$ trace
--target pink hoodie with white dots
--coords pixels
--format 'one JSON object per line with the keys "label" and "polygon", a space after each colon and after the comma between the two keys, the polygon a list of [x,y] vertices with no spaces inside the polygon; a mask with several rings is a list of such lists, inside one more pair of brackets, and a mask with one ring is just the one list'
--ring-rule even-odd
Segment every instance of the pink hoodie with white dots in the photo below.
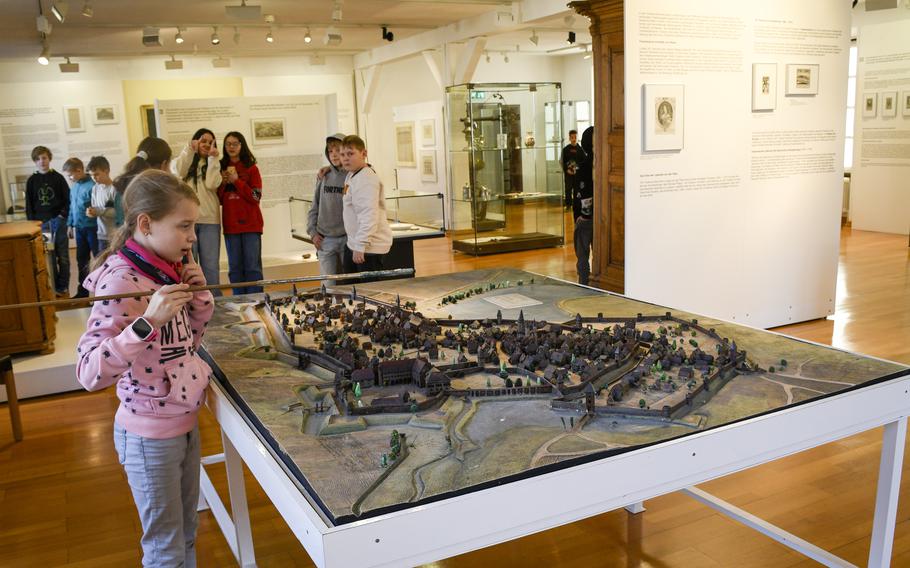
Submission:
{"label": "pink hoodie with white dots", "polygon": [[[150,438],[161,439],[174,437],[191,431],[196,425],[198,412],[204,402],[211,368],[197,353],[206,325],[214,310],[212,292],[196,292],[193,299],[170,321],[144,342],[132,329],[131,324],[145,312],[150,297],[128,298],[95,302],[84,333],[77,346],[78,357],[77,378],[88,391],[100,390],[116,383],[121,402],[114,420],[129,432]],[[117,253],[113,253],[105,263],[86,278],[83,286],[94,295],[109,295],[157,290],[161,285]],[[156,266],[167,264],[156,257]]]}

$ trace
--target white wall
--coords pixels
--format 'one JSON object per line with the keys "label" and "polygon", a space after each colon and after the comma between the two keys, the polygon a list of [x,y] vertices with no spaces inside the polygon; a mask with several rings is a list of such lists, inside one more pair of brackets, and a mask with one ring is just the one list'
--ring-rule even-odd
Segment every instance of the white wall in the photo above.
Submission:
{"label": "white wall", "polygon": [[[851,175],[850,214],[853,228],[891,233],[907,234],[910,229],[910,193],[907,182],[907,173],[910,166],[910,116],[903,116],[902,104],[910,91],[910,10],[894,9],[862,14],[856,19],[858,51],[854,157]],[[882,93],[897,93],[898,108],[895,117],[884,116]],[[864,117],[863,106],[865,95],[874,93],[878,100],[876,116]],[[895,17],[895,21],[882,21],[888,15]]]}
{"label": "white wall", "polygon": [[[764,328],[833,314],[838,254],[850,13],[848,3],[832,0],[726,2],[717,0],[686,4],[667,0],[632,0],[625,5],[626,162],[625,291],[631,297]],[[685,87],[685,103],[676,114],[685,121],[681,151],[643,152],[643,135],[654,135],[654,126],[643,125],[644,104],[642,85],[679,84]],[[777,82],[776,108],[772,111],[752,112],[752,63],[775,63]],[[817,96],[785,96],[787,64],[819,64]],[[815,166],[800,162],[818,156]]]}

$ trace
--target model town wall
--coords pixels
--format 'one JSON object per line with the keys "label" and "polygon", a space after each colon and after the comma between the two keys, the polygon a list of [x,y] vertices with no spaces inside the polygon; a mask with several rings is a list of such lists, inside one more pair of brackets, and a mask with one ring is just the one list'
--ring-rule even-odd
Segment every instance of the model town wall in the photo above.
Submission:
{"label": "model town wall", "polygon": [[[562,323],[526,321],[522,311],[516,320],[497,318],[480,320],[430,319],[407,308],[357,296],[355,287],[350,294],[311,292],[273,299],[267,294],[264,303],[256,305],[258,313],[268,319],[268,331],[286,336],[276,343],[283,361],[293,360],[301,370],[313,363],[335,373],[335,406],[350,416],[420,412],[434,408],[448,397],[550,396],[553,410],[606,414],[625,414],[668,418],[692,405],[698,394],[709,395],[738,372],[749,372],[745,351],[739,351],[735,343],[719,336],[715,330],[671,315],[624,317],[576,317],[573,321]],[[678,367],[678,379],[688,379],[689,392],[678,403],[657,408],[640,408],[618,404],[650,375],[650,369],[657,361],[665,371]],[[501,387],[454,389],[450,380],[474,373],[526,377],[521,387],[509,382]],[[355,394],[355,389],[380,388],[403,384],[426,395],[422,401],[377,396],[366,406]],[[682,346],[672,351],[668,338],[673,332],[684,342],[686,333],[693,330],[718,342],[717,357],[695,348],[688,356]],[[294,337],[304,332],[321,334],[322,342],[312,347],[294,345]],[[679,330],[657,334],[635,327],[641,322],[656,322],[664,329],[675,324]],[[458,352],[458,358],[449,363],[439,360],[440,347]],[[604,389],[608,389],[607,406],[595,406],[594,399]],[[570,371],[578,375],[579,383],[571,384],[568,380]],[[508,358],[508,366],[501,360],[497,344]],[[613,328],[593,329],[594,324],[613,324]],[[369,341],[359,342],[353,335],[369,336]],[[280,310],[290,305],[293,319]],[[342,330],[329,328],[332,321],[337,321]],[[417,351],[416,357],[404,355],[405,350]],[[394,344],[402,347],[397,355],[392,352]],[[484,365],[500,363],[501,369]],[[464,352],[477,358],[470,361]]]}

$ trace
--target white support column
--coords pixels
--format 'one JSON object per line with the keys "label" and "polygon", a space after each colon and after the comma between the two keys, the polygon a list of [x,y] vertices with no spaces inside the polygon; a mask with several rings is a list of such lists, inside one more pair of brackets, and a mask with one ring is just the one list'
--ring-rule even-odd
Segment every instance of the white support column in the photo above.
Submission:
{"label": "white support column", "polygon": [[459,58],[455,71],[454,84],[470,83],[486,44],[486,37],[476,37],[466,43]]}
{"label": "white support column", "polygon": [[429,50],[422,52],[423,57],[431,73],[440,89],[444,89],[446,85],[445,84],[441,72],[434,56],[434,52]]}
{"label": "white support column", "polygon": [[250,523],[247,499],[245,490],[243,462],[239,454],[227,436],[222,433],[222,437],[227,475],[228,486],[232,512],[232,517],[237,543],[237,560],[241,568],[255,567],[255,558]]}
{"label": "white support column", "polygon": [[868,566],[872,568],[885,568],[890,566],[893,544],[903,459],[907,427],[906,417],[885,425],[881,455],[872,535]]}
{"label": "white support column", "polygon": [[624,507],[629,513],[634,514],[638,514],[642,513],[646,510],[642,502],[637,502]]}
{"label": "white support column", "polygon": [[376,65],[366,70],[362,70],[361,74],[364,90],[362,105],[362,113],[369,114],[374,99],[376,94],[382,67],[381,65]]}

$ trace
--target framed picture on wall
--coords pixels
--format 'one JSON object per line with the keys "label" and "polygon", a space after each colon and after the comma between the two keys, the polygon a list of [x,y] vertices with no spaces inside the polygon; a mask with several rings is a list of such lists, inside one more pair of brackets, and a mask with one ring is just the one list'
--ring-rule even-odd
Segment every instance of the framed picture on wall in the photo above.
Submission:
{"label": "framed picture on wall", "polygon": [[421,181],[434,183],[437,181],[436,152],[435,150],[422,150],[420,153],[420,169]]}
{"label": "framed picture on wall", "polygon": [[881,107],[881,117],[893,117],[897,116],[897,109],[898,103],[896,91],[890,91],[888,92],[882,92],[880,95],[881,99],[880,103]]}
{"label": "framed picture on wall", "polygon": [[862,116],[865,118],[874,118],[877,114],[877,99],[878,101],[877,93],[873,92],[864,93],[862,107]]}
{"label": "framed picture on wall", "polygon": [[92,107],[92,119],[94,125],[119,124],[119,113],[117,105],[113,104],[107,104],[105,105],[96,105]]}
{"label": "framed picture on wall", "polygon": [[820,68],[818,64],[787,64],[787,71],[786,96],[817,95],[819,86],[818,80]]}
{"label": "framed picture on wall", "polygon": [[906,118],[910,117],[910,90],[906,90],[901,92],[901,96],[900,100],[901,104],[901,112],[902,116]]}
{"label": "framed picture on wall", "polygon": [[414,128],[414,122],[400,123],[395,124],[396,158],[396,165],[402,167],[416,167]]}
{"label": "framed picture on wall", "polygon": [[63,106],[64,122],[64,128],[67,133],[82,132],[86,131],[83,108],[80,106]]}
{"label": "framed picture on wall", "polygon": [[754,63],[752,67],[752,111],[770,111],[776,109],[777,77],[777,63]]}
{"label": "framed picture on wall", "polygon": [[683,149],[684,119],[684,85],[643,84],[644,110],[643,145],[645,151],[679,151]]}
{"label": "framed picture on wall", "polygon": [[436,145],[435,136],[435,120],[433,119],[420,120],[421,146],[426,147],[432,147]]}
{"label": "framed picture on wall", "polygon": [[254,146],[286,143],[286,123],[284,118],[252,118],[251,123],[252,143]]}

